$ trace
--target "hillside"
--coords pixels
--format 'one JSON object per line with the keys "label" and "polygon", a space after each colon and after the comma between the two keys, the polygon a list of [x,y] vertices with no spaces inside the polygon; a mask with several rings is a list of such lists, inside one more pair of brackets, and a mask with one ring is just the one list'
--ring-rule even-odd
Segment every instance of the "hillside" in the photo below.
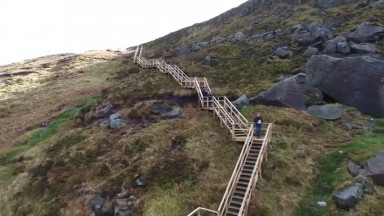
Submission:
{"label": "hillside", "polygon": [[[83,54],[66,54],[43,57],[16,64],[0,66],[0,210],[0,215],[90,215],[95,212],[100,215],[112,215],[117,212],[121,215],[186,215],[198,206],[217,209],[242,147],[240,143],[234,143],[228,133],[210,113],[199,109],[195,91],[181,89],[175,81],[154,69],[143,69],[133,63],[133,54],[107,51],[94,51]],[[261,112],[265,121],[274,123],[273,136],[257,187],[253,193],[249,215],[383,215],[384,187],[377,184],[364,184],[364,189],[373,188],[374,192],[365,194],[351,211],[337,208],[332,197],[340,190],[356,184],[354,177],[348,173],[347,166],[350,160],[362,165],[365,161],[384,149],[384,98],[382,94],[384,71],[384,6],[382,1],[274,1],[252,0],[210,20],[172,33],[144,45],[144,56],[148,58],[160,58],[183,69],[190,76],[206,76],[215,95],[226,95],[233,101],[243,95],[247,98],[241,105],[243,115],[251,121],[255,112]],[[340,115],[328,121],[311,112],[316,106],[335,105],[342,108]],[[163,116],[163,110],[181,110],[182,114],[169,118]],[[327,206],[322,206],[317,202],[325,202]],[[347,76],[348,72],[359,76]],[[344,76],[334,75],[337,71]]]}

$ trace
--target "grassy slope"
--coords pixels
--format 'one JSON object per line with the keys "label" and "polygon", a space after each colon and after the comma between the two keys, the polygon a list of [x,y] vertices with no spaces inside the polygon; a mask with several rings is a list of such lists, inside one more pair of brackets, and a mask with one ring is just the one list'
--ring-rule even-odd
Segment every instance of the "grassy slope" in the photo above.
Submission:
{"label": "grassy slope", "polygon": [[[217,208],[242,146],[230,142],[228,134],[210,114],[189,107],[182,110],[188,118],[160,121],[129,136],[125,136],[129,128],[113,132],[89,125],[85,128],[76,126],[76,119],[68,118],[64,127],[58,127],[50,137],[42,140],[31,150],[23,153],[26,159],[22,162],[13,162],[1,168],[0,182],[9,186],[0,189],[0,206],[7,215],[32,215],[73,215],[90,214],[89,201],[98,188],[102,188],[109,197],[113,197],[122,187],[130,189],[132,194],[139,198],[139,215],[185,215],[198,206]],[[339,178],[325,182],[333,188],[325,194],[320,190],[322,196],[330,196],[334,189],[349,179],[345,172],[345,158],[333,157],[341,148],[350,156],[362,160],[383,148],[380,134],[366,134],[352,140],[364,131],[343,131],[342,124],[348,122],[364,125],[366,118],[353,109],[348,109],[342,119],[330,122],[316,119],[305,114],[291,109],[261,106],[249,106],[242,111],[249,120],[254,111],[261,111],[266,121],[275,123],[273,140],[269,149],[268,157],[263,166],[262,177],[254,193],[249,215],[295,215],[308,198],[319,196],[316,185],[324,182],[317,179],[334,174]],[[299,55],[300,49],[294,47],[295,57],[291,60],[267,60],[271,55],[273,43],[289,39],[286,35],[262,45],[236,44],[226,43],[213,46],[184,58],[172,57],[179,45],[207,39],[219,33],[227,36],[239,29],[244,29],[261,14],[267,15],[277,12],[257,12],[247,17],[229,16],[218,24],[198,25],[169,36],[164,40],[156,41],[145,47],[144,55],[161,56],[164,49],[169,49],[166,60],[178,64],[190,75],[208,76],[216,94],[224,94],[234,97],[244,93],[251,95],[269,87],[275,77],[281,74],[291,74],[294,69],[302,67],[304,60]],[[131,60],[116,61],[110,60],[102,64],[94,64],[91,71],[99,70],[109,77],[110,86],[102,91],[102,99],[120,103],[124,118],[128,118],[134,108],[132,104],[149,99],[159,99],[168,94],[188,95],[170,78],[153,70],[140,69],[133,66]],[[254,26],[250,33],[276,29],[284,25],[288,27],[302,20],[321,20],[312,9],[303,6],[283,9],[295,13],[287,19],[266,16],[262,22]],[[356,213],[362,215],[371,215],[382,206],[382,194],[364,198]],[[183,137],[187,141],[180,149],[170,154],[166,154],[174,137]],[[140,173],[149,184],[146,189],[134,188],[131,180],[136,173]],[[217,58],[219,63],[211,68],[200,66],[199,62],[206,54]],[[111,169],[109,174],[103,176],[98,172],[103,164],[107,164]],[[254,55],[248,58],[241,57],[240,52],[245,49]],[[134,111],[141,117],[148,117],[148,110]],[[329,213],[340,214],[330,203]],[[369,145],[361,151],[362,143],[371,143],[378,145]],[[51,122],[59,121],[63,116],[57,113],[58,119]],[[24,137],[32,137],[36,134],[31,132]],[[268,66],[260,66],[265,61],[269,61]],[[94,112],[94,106],[90,106],[90,113]],[[89,77],[99,77],[95,74]]]}

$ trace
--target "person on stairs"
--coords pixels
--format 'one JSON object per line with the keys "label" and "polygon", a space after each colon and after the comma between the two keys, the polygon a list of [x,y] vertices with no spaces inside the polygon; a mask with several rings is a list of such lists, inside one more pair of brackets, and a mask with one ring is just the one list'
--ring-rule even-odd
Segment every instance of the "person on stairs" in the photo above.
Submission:
{"label": "person on stairs", "polygon": [[257,112],[256,117],[255,115],[254,120],[255,134],[257,138],[261,138],[261,130],[262,122],[262,118],[259,112]]}

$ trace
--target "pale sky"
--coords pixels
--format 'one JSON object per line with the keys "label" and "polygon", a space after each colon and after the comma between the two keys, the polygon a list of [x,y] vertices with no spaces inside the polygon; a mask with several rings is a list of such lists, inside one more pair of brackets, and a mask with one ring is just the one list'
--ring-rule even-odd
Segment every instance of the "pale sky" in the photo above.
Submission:
{"label": "pale sky", "polygon": [[147,42],[160,37],[184,27],[205,21],[245,2],[247,0],[92,0],[0,0],[0,65],[51,54],[71,52],[78,53],[94,49],[104,50],[108,48],[124,48]]}

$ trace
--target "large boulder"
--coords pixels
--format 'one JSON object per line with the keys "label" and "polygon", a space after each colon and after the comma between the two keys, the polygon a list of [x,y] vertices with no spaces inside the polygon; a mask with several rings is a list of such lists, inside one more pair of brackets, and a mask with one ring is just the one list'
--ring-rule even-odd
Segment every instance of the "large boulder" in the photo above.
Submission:
{"label": "large boulder", "polygon": [[372,157],[365,162],[362,167],[364,167],[360,170],[359,175],[360,175],[372,178],[374,182],[374,183],[379,185],[384,186],[384,151],[378,153],[373,157]]}
{"label": "large boulder", "polygon": [[[325,49],[324,48],[324,53],[330,54],[335,53],[338,51],[340,52],[338,46],[338,44],[342,44],[346,42],[346,38],[343,36],[338,36],[334,38],[334,39],[326,41],[324,45]],[[341,46],[340,50],[342,48]]]}
{"label": "large boulder", "polygon": [[347,168],[350,174],[355,177],[356,176],[359,174],[361,167],[361,166],[350,160],[349,159],[347,166]]}
{"label": "large boulder", "polygon": [[349,45],[352,53],[366,54],[369,53],[375,53],[377,49],[375,44],[370,43],[362,44],[356,44],[352,42],[350,42]]}
{"label": "large boulder", "polygon": [[245,94],[241,96],[236,100],[231,103],[237,108],[237,109],[241,111],[243,107],[249,105],[249,100],[248,98]]}
{"label": "large boulder", "polygon": [[364,0],[311,0],[310,4],[312,7],[324,9],[337,7],[342,6],[348,4],[357,3],[362,1]]}
{"label": "large boulder", "polygon": [[352,186],[342,190],[337,191],[333,196],[333,199],[337,207],[343,209],[348,210],[353,209],[362,197],[364,193],[364,190],[363,185],[354,185]]}
{"label": "large boulder", "polygon": [[375,116],[384,116],[384,61],[367,56],[340,58],[336,58],[326,55],[315,55],[310,58],[306,65],[305,72],[307,76],[307,83],[318,88],[323,92],[332,98],[343,104],[355,107],[362,112]]}
{"label": "large boulder", "polygon": [[356,43],[367,42],[375,42],[383,38],[384,38],[384,27],[382,26],[375,26],[370,23],[363,23],[350,32],[347,37],[348,41],[352,41]]}
{"label": "large boulder", "polygon": [[283,80],[280,82],[275,84],[269,89],[250,99],[250,102],[254,104],[262,104],[280,106],[292,108],[299,110],[305,110],[308,104],[309,103],[321,101],[323,100],[323,96],[320,90],[311,86],[307,85],[306,80],[306,75],[301,73],[291,77]]}
{"label": "large boulder", "polygon": [[297,30],[292,34],[291,39],[296,42],[300,45],[303,46],[307,46],[312,45],[318,42],[325,42],[325,41],[333,39],[333,34],[327,27],[322,24],[315,23],[311,23],[308,27],[307,30],[302,30],[304,31]]}
{"label": "large boulder", "polygon": [[341,118],[342,115],[344,111],[344,109],[341,105],[337,104],[328,104],[324,105],[314,105],[307,108],[306,112],[311,115],[318,118],[328,120],[335,120]]}

